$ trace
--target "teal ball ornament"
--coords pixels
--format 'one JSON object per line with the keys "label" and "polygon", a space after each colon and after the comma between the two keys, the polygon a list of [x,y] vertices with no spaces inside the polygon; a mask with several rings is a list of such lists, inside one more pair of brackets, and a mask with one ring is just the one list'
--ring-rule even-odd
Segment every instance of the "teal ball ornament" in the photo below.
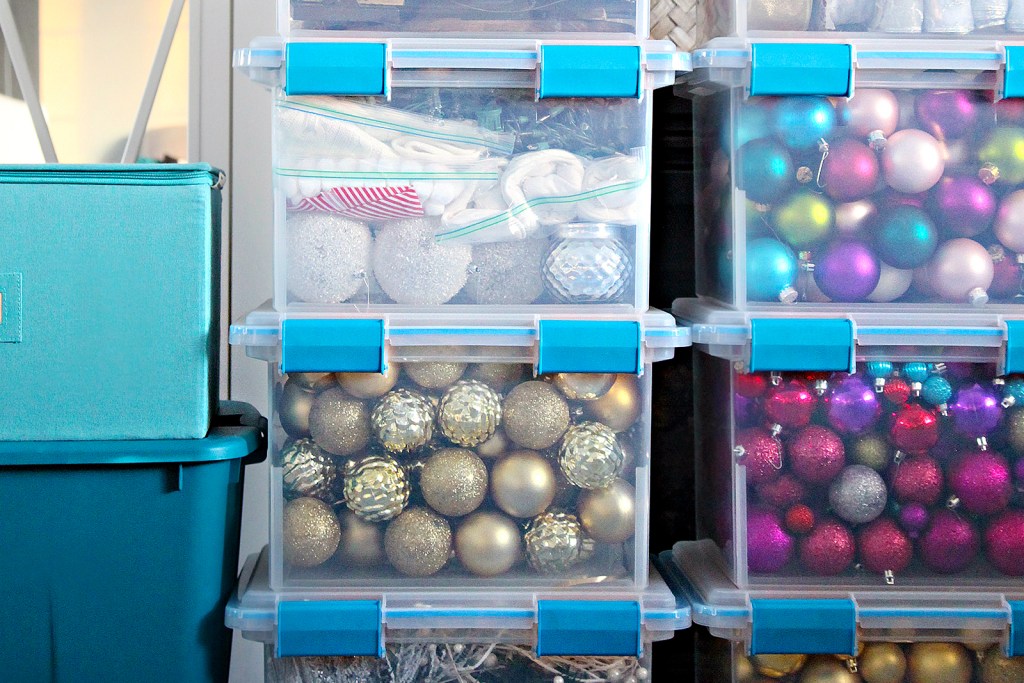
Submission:
{"label": "teal ball ornament", "polygon": [[762,204],[772,204],[783,197],[795,181],[795,171],[792,158],[784,146],[775,139],[765,138],[751,141],[739,149],[738,172],[737,184],[739,188],[745,191],[749,199]]}
{"label": "teal ball ornament", "polygon": [[747,298],[752,301],[765,301],[791,303],[795,302],[797,293],[794,287],[798,272],[798,264],[796,256],[790,248],[776,239],[766,237],[753,240],[747,245],[746,265],[747,287]]}
{"label": "teal ball ornament", "polygon": [[760,98],[756,97],[749,99],[741,104],[736,111],[734,127],[722,126],[722,146],[727,149],[733,146],[739,147],[751,141],[769,136],[772,132],[772,113],[771,98]]}
{"label": "teal ball ornament", "polygon": [[821,139],[827,140],[833,133],[836,123],[836,114],[835,107],[829,99],[821,97],[788,97],[782,99],[774,108],[774,128],[777,135],[789,148],[803,150],[816,147]]}
{"label": "teal ball ornament", "polygon": [[875,237],[875,245],[880,259],[893,267],[901,269],[913,269],[925,265],[935,252],[938,242],[938,233],[935,225],[926,213],[914,206],[896,206],[885,212],[880,218]]}

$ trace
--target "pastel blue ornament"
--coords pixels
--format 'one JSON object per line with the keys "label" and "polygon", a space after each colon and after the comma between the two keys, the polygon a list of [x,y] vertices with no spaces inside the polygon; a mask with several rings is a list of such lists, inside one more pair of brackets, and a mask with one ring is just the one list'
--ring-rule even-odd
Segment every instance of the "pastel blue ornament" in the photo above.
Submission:
{"label": "pastel blue ornament", "polygon": [[952,386],[946,378],[939,375],[932,375],[925,380],[921,389],[921,396],[922,400],[931,405],[943,408],[947,405],[952,396],[953,392]]}
{"label": "pastel blue ornament", "polygon": [[882,261],[891,266],[900,269],[914,269],[926,264],[935,252],[938,244],[938,232],[933,222],[925,212],[913,206],[896,206],[882,214],[875,236],[875,246]]}
{"label": "pastel blue ornament", "polygon": [[788,97],[781,100],[774,109],[774,126],[776,134],[789,147],[800,150],[816,147],[821,139],[828,140],[836,125],[836,109],[828,98],[814,97]]}
{"label": "pastel blue ornament", "polygon": [[772,126],[771,115],[771,108],[767,101],[762,98],[754,97],[740,104],[736,110],[734,126],[722,126],[722,146],[727,149],[740,147],[753,140],[763,138],[771,135]]}
{"label": "pastel blue ornament", "polygon": [[765,237],[756,239],[748,243],[746,256],[747,296],[750,301],[766,301],[792,303],[797,299],[797,293],[794,287],[798,272],[798,264],[796,256],[789,247],[774,238]]}
{"label": "pastel blue ornament", "polygon": [[929,376],[929,369],[927,364],[922,362],[909,362],[904,365],[902,373],[907,380],[914,383],[923,383]]}
{"label": "pastel blue ornament", "polygon": [[762,204],[772,204],[782,197],[795,181],[795,172],[792,159],[785,147],[776,140],[765,138],[752,141],[740,148],[738,154],[737,184],[740,189],[745,191],[749,199]]}

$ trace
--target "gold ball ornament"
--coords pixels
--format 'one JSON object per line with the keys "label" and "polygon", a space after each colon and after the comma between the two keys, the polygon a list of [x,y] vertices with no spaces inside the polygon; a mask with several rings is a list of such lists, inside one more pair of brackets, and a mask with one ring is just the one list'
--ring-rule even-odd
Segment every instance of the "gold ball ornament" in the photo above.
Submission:
{"label": "gold ball ornament", "polygon": [[548,574],[565,572],[592,556],[594,549],[594,543],[592,539],[587,538],[578,519],[575,515],[559,512],[547,512],[531,520],[524,537],[528,561],[532,568],[541,573]]}
{"label": "gold ball ornament", "polygon": [[503,406],[503,425],[506,436],[521,447],[533,450],[540,450],[551,447],[562,437],[569,425],[569,405],[559,391],[546,382],[533,380],[515,386],[505,399]]}
{"label": "gold ball ornament", "polygon": [[972,676],[972,661],[968,650],[962,645],[955,643],[913,643],[908,654],[908,683],[970,683]]}
{"label": "gold ball ornament", "polygon": [[632,485],[620,478],[616,478],[610,485],[604,488],[584,492],[578,503],[577,509],[578,515],[585,532],[596,541],[610,544],[621,543],[633,537],[635,530],[635,491]]}
{"label": "gold ball ornament", "polygon": [[288,498],[315,497],[331,505],[337,500],[338,467],[334,460],[310,439],[301,439],[286,444],[279,457],[281,465],[284,494]]}
{"label": "gold ball ornament", "polygon": [[499,513],[491,512],[476,512],[460,524],[455,536],[455,547],[457,556],[461,564],[474,575],[486,577],[498,576],[510,570],[522,558],[522,540],[518,526],[513,520]]}
{"label": "gold ball ornament", "polygon": [[480,458],[470,450],[451,448],[438,450],[427,459],[420,472],[419,481],[420,489],[426,503],[437,512],[447,516],[454,517],[466,515],[478,508],[486,497],[488,486],[488,475],[486,466]]}
{"label": "gold ball ornament", "polygon": [[520,363],[476,363],[469,366],[468,374],[470,378],[483,382],[498,392],[503,392],[510,386],[519,382],[523,379],[527,365]]}
{"label": "gold ball ornament", "polygon": [[483,443],[493,435],[499,425],[502,414],[501,396],[493,389],[486,384],[475,380],[461,380],[452,385],[444,392],[438,407],[438,424],[443,435],[456,445],[471,447]]}
{"label": "gold ball ornament", "polygon": [[389,520],[399,515],[408,503],[410,492],[410,488],[406,470],[392,457],[385,455],[372,455],[348,462],[344,472],[343,497],[348,508],[363,520],[374,523]]}
{"label": "gold ball ornament", "polygon": [[393,567],[406,576],[421,577],[433,575],[442,569],[448,561],[452,550],[452,533],[448,522],[442,517],[424,507],[411,507],[391,522],[386,529],[384,540],[386,556]]}
{"label": "gold ball ornament", "polygon": [[493,502],[504,512],[514,517],[521,518],[533,517],[543,513],[551,504],[557,491],[557,482],[554,469],[548,459],[533,451],[520,450],[511,453],[497,461],[493,467],[491,475],[491,489]]}
{"label": "gold ball ornament", "polygon": [[318,446],[335,455],[351,455],[365,448],[370,438],[369,411],[364,403],[349,396],[338,386],[322,392],[315,397],[309,416],[311,436]]}
{"label": "gold ball ornament", "polygon": [[497,458],[504,454],[509,448],[509,441],[502,430],[499,429],[487,440],[476,447],[477,454],[484,458]]}
{"label": "gold ball ornament", "polygon": [[316,498],[303,497],[287,503],[283,512],[282,529],[285,561],[292,566],[306,568],[315,567],[324,563],[335,553],[341,538],[341,531],[339,523],[331,507]]}
{"label": "gold ball ornament", "polygon": [[992,647],[984,656],[981,668],[980,683],[1021,683],[1024,679],[1024,657],[1018,657],[1008,658],[999,647]]}
{"label": "gold ball ornament", "polygon": [[397,363],[390,363],[383,373],[336,373],[337,382],[346,392],[355,397],[365,399],[381,397],[393,388],[399,379],[400,367]]}
{"label": "gold ball ornament", "polygon": [[612,373],[558,373],[552,378],[555,385],[569,400],[589,401],[602,397],[611,389],[616,380],[616,375]]}
{"label": "gold ball ornament", "polygon": [[866,466],[882,473],[888,466],[891,458],[889,445],[884,438],[874,434],[869,434],[858,438],[852,443],[851,458],[854,463]]}
{"label": "gold ball ornament", "polygon": [[[735,683],[749,683],[755,679],[756,673],[753,663],[749,658],[737,653],[733,670]],[[729,658],[729,652],[727,650],[723,653],[727,667],[731,662]],[[727,681],[727,675],[721,679]]]}
{"label": "gold ball ornament", "polygon": [[878,642],[865,645],[858,659],[858,665],[861,676],[866,683],[903,683],[906,674],[907,660],[902,648],[896,643]]}
{"label": "gold ball ornament", "polygon": [[435,410],[431,402],[420,393],[404,389],[397,389],[386,394],[374,407],[370,419],[373,433],[384,448],[393,453],[401,453],[414,451],[426,445],[432,439]]}
{"label": "gold ball ornament", "polygon": [[584,410],[591,419],[604,423],[616,432],[624,431],[634,424],[639,418],[643,403],[638,378],[627,375],[618,375],[613,385],[603,397],[584,403]]}
{"label": "gold ball ornament", "polygon": [[349,510],[344,509],[339,512],[338,516],[341,532],[341,538],[334,558],[337,563],[344,567],[369,568],[382,566],[385,561],[383,542],[383,530],[381,526],[363,520]]}
{"label": "gold ball ornament", "polygon": [[794,655],[758,655],[751,658],[758,674],[772,678],[780,678],[798,673],[804,666],[808,659],[807,655],[798,654]]}
{"label": "gold ball ornament", "polygon": [[467,363],[449,362],[421,362],[417,363],[409,363],[405,365],[406,374],[418,385],[426,389],[441,389],[449,386],[461,378],[467,367]]}
{"label": "gold ball ornament", "polygon": [[559,464],[562,471],[571,484],[584,489],[599,489],[610,485],[622,470],[625,458],[614,432],[604,424],[596,422],[583,422],[568,429],[559,450]]}
{"label": "gold ball ornament", "polygon": [[316,395],[314,391],[304,386],[293,378],[289,378],[284,384],[278,396],[277,411],[281,425],[287,434],[293,438],[299,439],[310,436],[310,412]]}
{"label": "gold ball ornament", "polygon": [[319,392],[333,387],[335,383],[334,373],[324,372],[308,372],[306,373],[289,373],[289,378],[308,390]]}
{"label": "gold ball ornament", "polygon": [[860,676],[852,671],[845,663],[836,658],[827,656],[816,656],[810,658],[803,668],[799,679],[799,683],[862,683]]}

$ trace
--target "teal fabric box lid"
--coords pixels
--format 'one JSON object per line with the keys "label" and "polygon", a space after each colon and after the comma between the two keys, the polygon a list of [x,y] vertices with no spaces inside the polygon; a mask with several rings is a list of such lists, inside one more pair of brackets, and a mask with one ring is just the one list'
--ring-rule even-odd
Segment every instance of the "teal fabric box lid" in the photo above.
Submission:
{"label": "teal fabric box lid", "polygon": [[0,441],[184,439],[206,436],[215,402],[219,346],[220,191],[224,175],[207,165],[138,164],[132,165],[0,165],[0,393]]}

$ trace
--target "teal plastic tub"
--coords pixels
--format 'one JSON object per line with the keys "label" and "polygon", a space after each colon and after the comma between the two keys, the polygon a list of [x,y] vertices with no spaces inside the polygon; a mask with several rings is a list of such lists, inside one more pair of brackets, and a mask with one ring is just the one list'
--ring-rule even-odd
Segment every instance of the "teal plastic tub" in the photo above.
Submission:
{"label": "teal plastic tub", "polygon": [[209,437],[199,440],[61,443],[0,443],[0,585],[4,601],[0,617],[0,680],[13,683],[108,683],[112,681],[169,681],[185,683],[227,680],[232,634],[223,624],[223,614],[236,577],[245,466],[266,457],[266,423],[249,404],[223,402]]}

